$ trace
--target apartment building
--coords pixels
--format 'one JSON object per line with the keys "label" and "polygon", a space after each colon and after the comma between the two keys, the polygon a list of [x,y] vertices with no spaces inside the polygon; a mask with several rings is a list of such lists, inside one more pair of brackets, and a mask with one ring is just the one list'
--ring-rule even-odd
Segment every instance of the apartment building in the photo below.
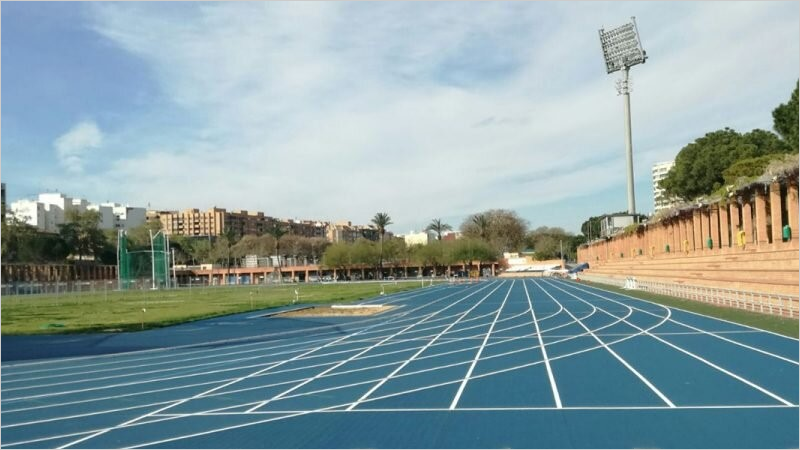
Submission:
{"label": "apartment building", "polygon": [[653,187],[654,209],[654,214],[664,209],[668,209],[676,204],[676,200],[666,195],[663,189],[659,187],[659,182],[666,177],[670,169],[674,166],[675,162],[671,161],[657,163],[652,166],[652,179]]}
{"label": "apartment building", "polygon": [[67,215],[71,211],[84,212],[90,210],[99,211],[101,219],[99,225],[100,229],[128,229],[141,225],[145,220],[145,209],[116,203],[109,203],[93,204],[84,199],[70,197],[61,193],[40,193],[36,200],[22,199],[11,203],[10,208],[15,217],[45,232],[59,232],[59,225],[65,224]]}

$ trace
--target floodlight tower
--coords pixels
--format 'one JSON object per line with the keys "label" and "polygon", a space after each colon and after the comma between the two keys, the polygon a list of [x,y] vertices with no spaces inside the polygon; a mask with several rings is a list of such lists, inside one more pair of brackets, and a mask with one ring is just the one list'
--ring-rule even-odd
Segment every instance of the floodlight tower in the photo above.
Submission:
{"label": "floodlight tower", "polygon": [[631,127],[629,71],[631,66],[645,62],[647,58],[646,53],[642,47],[635,21],[635,17],[631,17],[631,22],[606,32],[602,27],[599,31],[600,39],[607,70],[609,74],[623,69],[623,78],[617,81],[618,94],[623,96],[624,104],[624,116],[627,165],[627,182],[628,214],[636,214],[634,188]]}

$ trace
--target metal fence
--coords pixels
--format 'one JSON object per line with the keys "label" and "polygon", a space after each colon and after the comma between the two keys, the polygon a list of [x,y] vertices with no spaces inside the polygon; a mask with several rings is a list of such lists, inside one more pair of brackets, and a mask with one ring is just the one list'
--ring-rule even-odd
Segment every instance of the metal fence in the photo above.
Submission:
{"label": "metal fence", "polygon": [[635,283],[636,289],[654,293],[696,301],[773,315],[795,318],[799,317],[799,297],[768,293],[745,291],[713,287],[660,282],[644,280],[636,280],[634,276],[625,279],[606,277],[594,275],[581,275],[581,279],[615,286],[623,288],[629,286],[632,278]]}

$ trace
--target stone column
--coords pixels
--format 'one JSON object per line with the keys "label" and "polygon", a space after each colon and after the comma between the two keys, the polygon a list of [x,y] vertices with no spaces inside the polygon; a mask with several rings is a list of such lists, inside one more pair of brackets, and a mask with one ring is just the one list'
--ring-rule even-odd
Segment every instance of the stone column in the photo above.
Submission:
{"label": "stone column", "polygon": [[760,188],[756,188],[755,197],[756,234],[755,232],[756,243],[760,245],[769,243],[769,237],[767,233],[767,221],[766,198],[765,192]]}
{"label": "stone column", "polygon": [[694,209],[692,213],[693,230],[693,234],[694,240],[693,239],[694,250],[701,250],[702,248],[703,231],[702,228],[702,213],[700,209]]}
{"label": "stone column", "polygon": [[787,204],[788,223],[791,229],[792,237],[793,240],[798,238],[798,185],[789,185],[787,189],[786,206]]}
{"label": "stone column", "polygon": [[713,242],[713,248],[721,248],[720,242],[719,207],[718,205],[712,205],[710,213],[710,225],[711,235]]}
{"label": "stone column", "polygon": [[742,205],[742,227],[745,232],[745,243],[751,243],[755,242],[752,215],[752,207],[751,203],[749,199],[746,199]]}
{"label": "stone column", "polygon": [[782,242],[782,229],[783,225],[782,220],[781,194],[780,189],[780,185],[777,181],[770,184],[769,200],[770,202],[771,228],[772,243],[777,243]]}
{"label": "stone column", "polygon": [[711,236],[710,227],[710,206],[701,209],[701,245],[704,250],[708,250],[706,245],[707,239]]}
{"label": "stone column", "polygon": [[736,246],[736,237],[738,232],[742,225],[740,218],[740,206],[737,202],[733,202],[729,204],[730,221],[731,237],[731,242],[732,246]]}
{"label": "stone column", "polygon": [[726,248],[730,247],[730,239],[731,231],[729,227],[728,213],[729,211],[729,205],[725,204],[719,208],[720,234],[720,248]]}

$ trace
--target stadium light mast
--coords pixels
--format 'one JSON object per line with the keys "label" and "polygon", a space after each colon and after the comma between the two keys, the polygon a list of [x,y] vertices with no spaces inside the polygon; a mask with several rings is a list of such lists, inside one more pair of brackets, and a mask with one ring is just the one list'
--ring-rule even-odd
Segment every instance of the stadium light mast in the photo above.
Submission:
{"label": "stadium light mast", "polygon": [[636,214],[634,189],[631,126],[629,73],[630,67],[645,62],[647,58],[646,52],[643,50],[635,20],[635,17],[631,17],[631,22],[605,32],[602,27],[599,31],[600,40],[608,74],[621,70],[623,71],[623,79],[616,81],[618,94],[623,96],[624,104],[624,115],[627,167],[627,188],[628,214]]}

